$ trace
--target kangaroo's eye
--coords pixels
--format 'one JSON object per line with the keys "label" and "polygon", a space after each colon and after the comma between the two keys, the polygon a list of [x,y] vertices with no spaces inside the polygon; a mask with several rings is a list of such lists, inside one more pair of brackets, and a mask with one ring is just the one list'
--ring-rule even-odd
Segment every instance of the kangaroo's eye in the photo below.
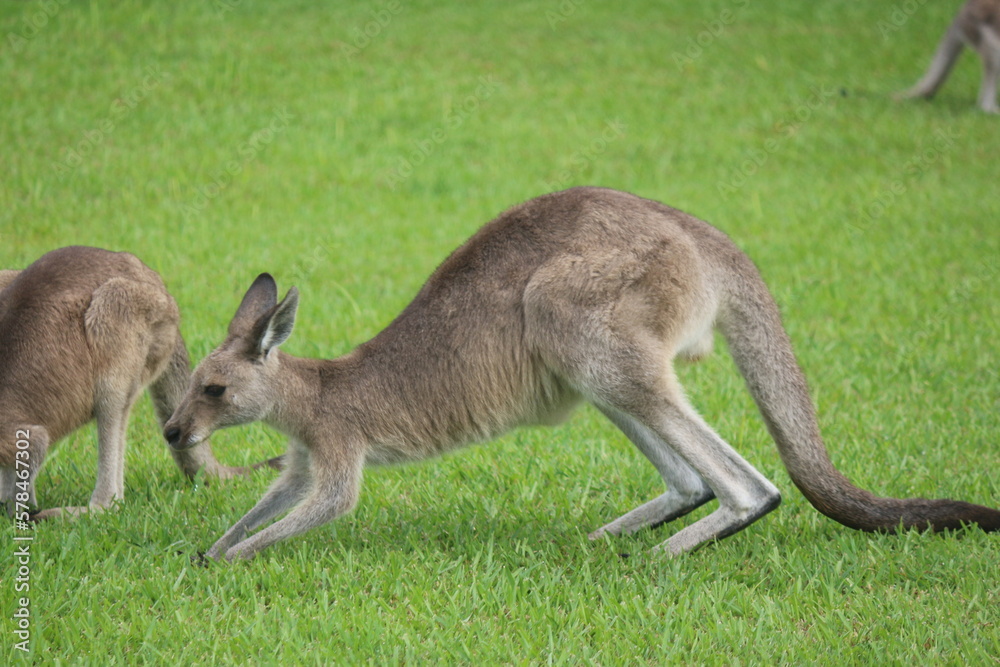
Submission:
{"label": "kangaroo's eye", "polygon": [[214,397],[219,397],[223,395],[227,387],[219,385],[209,385],[204,388],[204,393],[209,396]]}

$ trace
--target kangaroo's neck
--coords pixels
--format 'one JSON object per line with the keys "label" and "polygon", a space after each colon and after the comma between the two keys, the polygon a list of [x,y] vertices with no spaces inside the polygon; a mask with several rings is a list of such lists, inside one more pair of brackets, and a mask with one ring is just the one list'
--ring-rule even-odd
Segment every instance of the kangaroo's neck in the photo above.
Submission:
{"label": "kangaroo's neck", "polygon": [[339,441],[351,440],[369,445],[400,429],[400,424],[408,421],[399,401],[390,396],[392,384],[385,382],[384,364],[379,364],[359,349],[345,356],[333,359],[299,358],[277,350],[280,369],[274,405],[265,421],[281,431],[306,443],[334,440]]}
{"label": "kangaroo's neck", "polygon": [[275,376],[280,379],[274,384],[274,398],[273,407],[264,419],[267,423],[290,436],[305,442],[315,439],[317,434],[312,432],[319,426],[313,415],[320,414],[319,408],[325,393],[325,388],[336,381],[337,374],[336,370],[340,360],[326,360],[296,357],[277,350],[277,362],[280,366]]}

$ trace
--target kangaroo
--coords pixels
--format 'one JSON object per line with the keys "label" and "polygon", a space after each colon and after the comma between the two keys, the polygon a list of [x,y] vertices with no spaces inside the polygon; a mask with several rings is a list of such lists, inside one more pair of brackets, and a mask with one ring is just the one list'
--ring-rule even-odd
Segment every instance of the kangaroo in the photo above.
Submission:
{"label": "kangaroo", "polygon": [[914,87],[900,94],[903,98],[931,98],[944,82],[966,44],[978,52],[982,60],[982,80],[977,105],[984,111],[991,113],[1000,113],[1000,107],[997,102],[997,83],[1000,76],[1000,0],[969,0],[960,10],[943,37],[925,75]]}
{"label": "kangaroo", "polygon": [[[35,480],[50,445],[95,418],[98,430],[98,469],[96,485],[88,507],[47,508],[29,517],[36,520],[102,509],[123,498],[125,433],[130,409],[147,384],[161,427],[179,403],[188,383],[190,368],[186,347],[178,329],[179,310],[157,273],[130,254],[85,247],[68,247],[49,252],[22,271],[0,271],[0,500],[12,515],[28,518],[28,507],[37,505]],[[203,468],[207,475],[223,478],[247,473],[251,468],[221,466],[215,459],[207,441],[189,449],[172,453],[177,464],[189,478]],[[280,465],[275,458],[266,464]]]}
{"label": "kangaroo", "polygon": [[[263,498],[209,549],[210,559],[249,558],[269,545],[322,524],[354,508],[365,466],[418,460],[525,425],[558,423],[582,400],[590,401],[636,445],[666,481],[667,492],[593,532],[591,538],[662,525],[717,497],[719,507],[656,547],[674,555],[737,532],[778,506],[780,491],[708,426],[686,400],[673,369],[673,358],[696,360],[711,351],[714,326],[724,335],[795,484],[819,511],[852,529],[890,532],[900,527],[943,530],[974,523],[991,532],[1000,529],[1000,511],[959,501],[880,498],[852,485],[832,464],[822,441],[808,389],[773,299],[753,263],[723,232],[685,213],[627,193],[597,188],[576,188],[532,199],[503,213],[461,246],[434,272],[408,307],[378,335],[341,358],[330,360],[299,359],[277,349],[292,333],[299,295],[293,286],[279,303],[275,280],[263,273],[250,286],[229,325],[227,338],[196,367],[187,391],[163,432],[173,448],[196,446],[218,428],[261,420],[290,436],[285,469]],[[250,536],[246,534],[288,509],[287,515]]]}

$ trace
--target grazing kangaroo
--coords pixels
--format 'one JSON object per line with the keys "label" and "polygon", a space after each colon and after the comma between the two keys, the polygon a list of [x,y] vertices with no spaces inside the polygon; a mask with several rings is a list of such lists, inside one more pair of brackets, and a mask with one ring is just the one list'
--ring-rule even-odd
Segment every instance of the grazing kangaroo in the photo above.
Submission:
{"label": "grazing kangaroo", "polygon": [[[148,385],[160,426],[170,416],[186,389],[190,374],[189,359],[178,328],[179,311],[158,275],[131,254],[84,247],[65,247],[48,253],[22,271],[0,271],[0,500],[11,513],[26,517],[28,506],[36,505],[35,479],[50,445],[95,418],[98,430],[98,474],[89,509],[100,509],[123,497],[125,435],[129,412],[144,387]],[[207,441],[193,448],[172,453],[179,467],[191,478],[203,467],[207,475],[226,477],[246,473],[250,468],[225,467],[216,462]],[[31,516],[35,520],[87,511],[84,507],[49,508]]]}
{"label": "grazing kangaroo", "polygon": [[[291,436],[284,471],[258,504],[216,542],[208,557],[248,558],[271,544],[334,519],[356,505],[364,465],[419,460],[526,424],[558,422],[581,400],[589,400],[629,437],[668,483],[666,492],[590,535],[626,533],[672,521],[716,497],[720,507],[672,536],[658,547],[675,554],[737,532],[779,505],[779,490],[706,425],[685,398],[672,367],[673,358],[697,359],[711,351],[713,325],[722,331],[794,482],[820,512],[854,529],[889,532],[902,527],[941,530],[974,523],[989,531],[1000,530],[999,511],[959,501],[879,498],[854,486],[832,466],[821,438],[809,392],[772,298],[753,263],[726,235],[705,222],[656,202],[614,190],[578,188],[536,198],[504,212],[454,252],[432,275],[409,306],[377,336],[338,360],[296,359],[276,349],[291,335],[299,296],[294,286],[279,304],[275,282],[268,273],[259,276],[246,293],[228,329],[227,339],[200,363],[177,410],[165,425],[164,435],[174,448],[196,446],[218,428],[262,420]],[[289,514],[247,538],[247,533],[288,509]]]}
{"label": "grazing kangaroo", "polygon": [[997,101],[997,84],[1000,77],[1000,0],[969,0],[961,9],[943,37],[925,75],[914,87],[900,94],[906,98],[931,98],[946,79],[966,44],[978,52],[982,60],[982,80],[977,105],[985,112],[1000,113]]}

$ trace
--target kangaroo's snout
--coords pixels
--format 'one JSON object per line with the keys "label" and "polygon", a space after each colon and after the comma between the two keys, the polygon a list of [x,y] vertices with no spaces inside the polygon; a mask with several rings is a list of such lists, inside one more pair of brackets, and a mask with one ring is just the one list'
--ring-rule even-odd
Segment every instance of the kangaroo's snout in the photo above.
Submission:
{"label": "kangaroo's snout", "polygon": [[198,444],[202,438],[194,437],[190,428],[183,428],[172,420],[170,420],[164,425],[163,434],[170,448],[176,451],[181,451],[189,449]]}
{"label": "kangaroo's snout", "polygon": [[175,426],[169,426],[165,428],[163,434],[168,443],[172,446],[176,447],[179,441],[180,437],[180,429]]}

